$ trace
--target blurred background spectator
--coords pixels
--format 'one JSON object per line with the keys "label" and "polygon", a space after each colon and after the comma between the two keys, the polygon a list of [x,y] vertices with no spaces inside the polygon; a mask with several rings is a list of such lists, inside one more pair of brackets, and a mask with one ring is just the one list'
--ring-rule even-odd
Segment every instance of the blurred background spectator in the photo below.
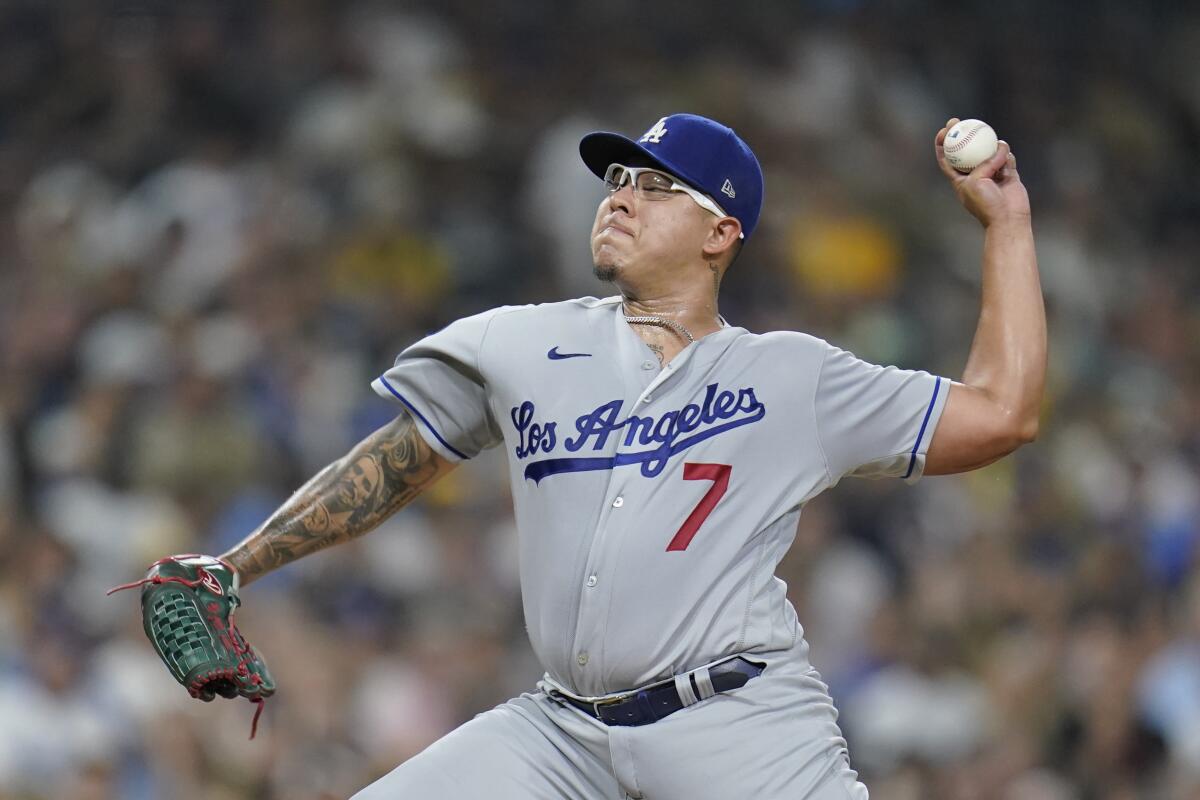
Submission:
{"label": "blurred background spectator", "polygon": [[477,712],[532,686],[540,674],[524,637],[503,453],[472,461],[364,541],[296,563],[248,590],[241,626],[266,655],[281,686],[253,746],[243,746],[250,706],[189,701],[144,641],[132,596],[102,597],[168,552],[218,552],[245,535],[306,478],[392,415],[367,386],[404,345],[460,316],[498,305],[610,292],[591,277],[586,235],[602,188],[576,156],[579,134],[599,126],[636,134],[664,114],[687,109],[732,123],[759,153],[768,179],[764,224],[725,283],[721,312],[736,325],[811,331],[872,360],[960,376],[977,313],[979,232],[935,169],[930,139],[949,116],[986,118],[1013,146],[1032,197],[1053,349],[1041,440],[984,471],[917,485],[847,481],[808,508],[781,571],[839,708],[855,762],[876,799],[1110,800],[1200,797],[1200,10],[1183,2],[965,3],[760,0],[751,4],[529,1],[482,11],[476,2],[13,0],[0,9],[0,580],[0,799],[222,800],[343,798]]}

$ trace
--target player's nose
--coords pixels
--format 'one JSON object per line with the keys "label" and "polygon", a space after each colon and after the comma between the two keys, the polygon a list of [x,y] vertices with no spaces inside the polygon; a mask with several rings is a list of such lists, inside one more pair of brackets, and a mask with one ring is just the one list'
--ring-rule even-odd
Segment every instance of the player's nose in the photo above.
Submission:
{"label": "player's nose", "polygon": [[620,210],[629,215],[633,214],[633,191],[631,182],[626,182],[614,192],[611,192],[608,197],[608,202],[610,207],[613,211]]}

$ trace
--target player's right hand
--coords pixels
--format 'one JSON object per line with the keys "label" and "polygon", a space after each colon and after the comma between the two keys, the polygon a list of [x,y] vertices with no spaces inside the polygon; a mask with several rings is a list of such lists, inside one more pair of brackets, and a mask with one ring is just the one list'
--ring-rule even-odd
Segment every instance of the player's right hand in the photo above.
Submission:
{"label": "player's right hand", "polygon": [[1000,139],[996,154],[967,174],[960,173],[946,161],[943,150],[943,142],[948,132],[960,120],[952,118],[936,133],[934,143],[935,155],[939,168],[950,181],[962,205],[986,227],[997,223],[1014,222],[1027,224],[1031,214],[1028,194],[1017,171],[1016,158],[1007,142]]}

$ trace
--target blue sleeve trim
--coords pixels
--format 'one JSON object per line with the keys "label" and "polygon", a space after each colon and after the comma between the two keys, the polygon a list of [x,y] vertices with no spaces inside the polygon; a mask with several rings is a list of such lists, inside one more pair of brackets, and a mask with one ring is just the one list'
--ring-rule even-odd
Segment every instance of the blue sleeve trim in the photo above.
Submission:
{"label": "blue sleeve trim", "polygon": [[931,415],[936,403],[940,387],[941,378],[937,377],[935,381],[935,385],[933,393],[923,420],[915,443],[910,455],[910,462],[907,471],[903,477],[904,480],[910,477],[914,469],[916,462],[916,456],[918,451]]}
{"label": "blue sleeve trim", "polygon": [[440,443],[453,453],[464,460],[470,458],[451,445],[431,424],[421,412],[414,407],[407,399],[396,390],[384,376],[380,376],[381,383],[428,428]]}

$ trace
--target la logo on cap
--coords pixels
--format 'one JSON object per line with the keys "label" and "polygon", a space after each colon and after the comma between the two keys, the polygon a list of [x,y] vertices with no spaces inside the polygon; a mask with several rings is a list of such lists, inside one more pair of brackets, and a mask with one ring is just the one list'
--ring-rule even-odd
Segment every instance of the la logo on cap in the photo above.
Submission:
{"label": "la logo on cap", "polygon": [[659,143],[661,139],[668,131],[664,124],[667,117],[663,117],[639,139],[639,142]]}

